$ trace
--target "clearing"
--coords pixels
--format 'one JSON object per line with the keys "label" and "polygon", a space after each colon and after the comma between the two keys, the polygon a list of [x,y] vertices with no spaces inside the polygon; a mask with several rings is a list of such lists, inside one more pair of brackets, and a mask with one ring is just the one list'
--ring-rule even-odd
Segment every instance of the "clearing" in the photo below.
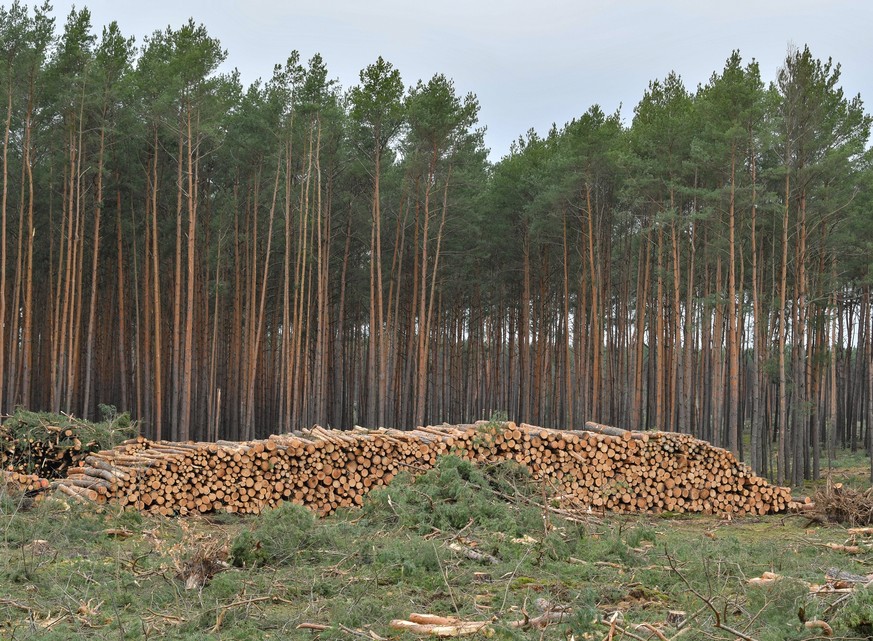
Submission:
{"label": "clearing", "polygon": [[[10,639],[414,639],[428,633],[469,633],[468,638],[525,639],[745,639],[754,641],[822,638],[863,639],[873,634],[873,589],[865,584],[873,556],[863,534],[804,515],[725,517],[694,515],[569,514],[552,510],[552,500],[524,469],[509,462],[483,468],[450,455],[417,479],[402,473],[388,486],[367,494],[362,508],[342,509],[321,520],[299,506],[287,504],[258,516],[223,514],[174,519],[50,498],[31,506],[25,497],[8,493],[0,499],[0,636]],[[836,470],[834,479],[852,480],[862,469]],[[443,616],[432,621],[412,613]]]}

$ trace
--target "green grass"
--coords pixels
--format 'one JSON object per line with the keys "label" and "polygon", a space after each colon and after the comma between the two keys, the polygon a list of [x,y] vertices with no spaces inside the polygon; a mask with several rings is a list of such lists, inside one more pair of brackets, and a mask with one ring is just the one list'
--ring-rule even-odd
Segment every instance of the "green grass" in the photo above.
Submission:
{"label": "green grass", "polygon": [[[286,505],[258,517],[217,516],[168,520],[110,508],[97,510],[49,499],[26,511],[0,501],[0,639],[360,639],[372,632],[384,638],[413,639],[411,634],[390,629],[390,621],[417,612],[493,621],[494,639],[603,639],[610,630],[602,621],[620,611],[619,626],[627,630],[642,622],[662,626],[669,610],[684,610],[691,618],[682,640],[736,638],[716,625],[706,601],[719,611],[723,623],[758,641],[812,639],[820,632],[803,628],[798,612],[829,621],[840,638],[864,638],[873,624],[873,591],[862,590],[831,609],[838,596],[810,597],[807,582],[822,583],[829,567],[866,575],[873,558],[870,553],[851,556],[828,549],[825,543],[846,541],[846,531],[839,525],[816,526],[797,516],[736,519],[684,515],[583,517],[569,522],[542,507],[542,490],[516,466],[502,465],[481,469],[451,456],[417,479],[405,475],[366,499],[364,507],[317,519],[298,506]],[[510,628],[509,622],[536,615],[538,598],[573,609],[567,620],[542,630]],[[206,584],[186,590],[187,569],[209,562],[214,573]],[[769,587],[752,587],[745,582],[769,570],[785,578]],[[332,626],[321,634],[296,628],[301,622]],[[465,548],[490,556],[497,562],[468,558]],[[678,630],[661,627],[668,639]]]}

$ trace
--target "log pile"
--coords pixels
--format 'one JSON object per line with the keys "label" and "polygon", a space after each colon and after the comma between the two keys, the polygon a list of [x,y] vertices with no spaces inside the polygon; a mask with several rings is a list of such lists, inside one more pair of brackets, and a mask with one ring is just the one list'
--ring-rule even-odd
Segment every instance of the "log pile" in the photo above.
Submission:
{"label": "log pile", "polygon": [[29,474],[12,471],[2,470],[0,473],[0,492],[16,495],[19,494],[34,494],[49,489],[52,481],[35,474]]}
{"label": "log pile", "polygon": [[521,424],[482,422],[470,425],[421,427],[407,432],[389,429],[339,431],[320,428],[248,442],[178,443],[134,438],[112,449],[90,454],[57,485],[60,491],[77,500],[108,502],[165,515],[218,511],[257,513],[282,501],[293,501],[325,515],[338,508],[361,504],[367,491],[387,484],[400,471],[422,472],[433,467],[438,457],[450,453],[484,464],[512,460],[530,469],[533,478],[546,483],[564,505],[577,509],[600,511],[697,512],[728,514],[762,514],[784,511],[791,497],[788,489],[769,485],[726,451],[682,434],[632,432],[589,423],[584,431],[563,431]]}

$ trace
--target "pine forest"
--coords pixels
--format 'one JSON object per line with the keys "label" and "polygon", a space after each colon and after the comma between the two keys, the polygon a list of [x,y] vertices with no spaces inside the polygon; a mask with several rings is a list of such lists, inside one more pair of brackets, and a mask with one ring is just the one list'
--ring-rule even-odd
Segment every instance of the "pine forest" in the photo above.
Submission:
{"label": "pine forest", "polygon": [[139,419],[149,439],[249,439],[311,426],[400,428],[488,419],[495,414],[551,428],[581,427],[586,422],[687,433],[732,451],[779,484],[819,477],[838,450],[873,448],[873,155],[869,142],[871,118],[859,96],[843,95],[839,63],[801,46],[790,46],[775,77],[763,77],[750,52],[732,52],[704,85],[688,88],[675,72],[651,81],[626,115],[583,104],[572,122],[522,134],[499,163],[489,161],[476,95],[460,93],[450,78],[409,79],[387,60],[363,61],[358,84],[342,88],[318,54],[307,60],[295,51],[251,86],[223,70],[230,54],[195,20],[136,42],[115,25],[94,25],[86,8],[56,23],[47,4],[35,9],[17,1],[0,9],[0,119],[2,123],[2,196],[0,200],[0,414],[19,406],[96,418],[110,405]]}

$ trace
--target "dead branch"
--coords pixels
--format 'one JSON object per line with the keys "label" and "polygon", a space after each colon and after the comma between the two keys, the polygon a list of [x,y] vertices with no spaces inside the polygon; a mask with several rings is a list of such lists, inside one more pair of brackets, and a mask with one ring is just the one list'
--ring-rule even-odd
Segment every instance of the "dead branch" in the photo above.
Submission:
{"label": "dead branch", "polygon": [[244,605],[249,605],[254,603],[272,600],[273,596],[262,596],[233,602],[222,607],[217,617],[216,622],[211,631],[217,633],[220,629],[227,612],[232,608]]}
{"label": "dead branch", "polygon": [[647,641],[647,640],[622,627],[614,620],[612,621],[598,620],[598,623],[606,627],[611,628],[606,638],[610,640],[614,639],[615,632],[619,632],[621,634],[629,637],[638,641]]}
{"label": "dead branch", "polygon": [[665,635],[659,630],[649,623],[641,623],[636,626],[637,630],[643,629],[650,632],[656,636],[660,641],[669,641]]}
{"label": "dead branch", "polygon": [[680,579],[686,586],[692,594],[702,601],[713,614],[715,618],[714,624],[716,628],[721,629],[746,641],[757,641],[756,639],[725,624],[722,619],[722,615],[712,602],[711,599],[706,597],[697,590],[677,567],[674,558],[669,554],[665,554],[671,569]]}

